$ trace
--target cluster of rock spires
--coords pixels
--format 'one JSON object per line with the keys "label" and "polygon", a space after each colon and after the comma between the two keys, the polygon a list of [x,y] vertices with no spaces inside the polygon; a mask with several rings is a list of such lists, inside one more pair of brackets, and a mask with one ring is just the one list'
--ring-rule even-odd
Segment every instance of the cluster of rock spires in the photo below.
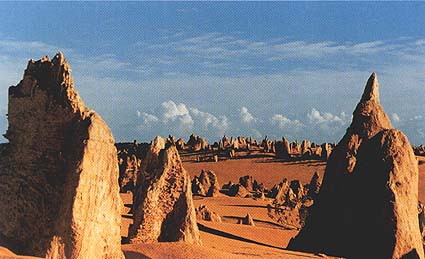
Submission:
{"label": "cluster of rock spires", "polygon": [[268,207],[268,215],[278,223],[288,228],[295,229],[300,229],[304,224],[305,219],[310,212],[310,210],[316,198],[321,186],[321,180],[319,175],[316,171],[308,184],[302,185],[299,180],[293,180],[289,182],[286,178],[280,183],[274,186],[266,195],[266,197],[273,198],[273,208],[270,204]]}
{"label": "cluster of rock spires", "polygon": [[9,248],[20,254],[31,255],[48,258],[124,258],[121,248],[120,217],[121,200],[119,196],[117,151],[114,145],[114,139],[109,128],[100,116],[86,107],[75,90],[70,68],[62,54],[58,53],[51,61],[47,56],[37,61],[30,60],[24,74],[23,80],[17,85],[9,88],[8,120],[9,126],[5,136],[9,141],[2,150],[0,157],[0,244]]}
{"label": "cluster of rock spires", "polygon": [[219,195],[220,187],[216,174],[212,171],[208,171],[202,170],[199,177],[195,176],[192,181],[192,192],[195,196],[196,195],[211,197],[215,197]]}
{"label": "cluster of rock spires", "polygon": [[334,149],[329,158],[325,172],[323,183],[311,214],[308,218],[305,226],[295,238],[289,243],[288,248],[295,250],[324,253],[349,258],[390,258],[394,259],[409,258],[424,258],[421,234],[418,225],[418,164],[408,139],[402,132],[392,128],[390,121],[380,104],[377,79],[375,72],[368,80],[362,97],[353,114],[353,120],[345,135]]}
{"label": "cluster of rock spires", "polygon": [[230,196],[246,198],[247,197],[260,197],[264,196],[264,192],[267,192],[266,188],[265,188],[263,183],[259,183],[251,176],[249,175],[245,175],[247,176],[240,177],[238,183],[235,183],[229,182],[223,185],[222,188],[223,193],[224,193]]}
{"label": "cluster of rock spires", "polygon": [[129,241],[132,243],[147,243],[161,241],[182,241],[194,244],[201,244],[200,235],[197,225],[195,209],[193,204],[191,186],[189,176],[183,167],[179,154],[176,147],[173,143],[167,142],[160,137],[156,137],[153,141],[139,172],[133,202],[133,223],[129,228]]}
{"label": "cluster of rock spires", "polygon": [[132,192],[134,190],[137,178],[137,174],[140,168],[141,162],[145,157],[150,146],[148,143],[139,143],[135,140],[131,143],[117,143],[116,145],[118,152],[118,164],[120,173],[118,183],[119,181],[120,192],[124,193],[130,191]]}
{"label": "cluster of rock spires", "polygon": [[182,139],[179,139],[178,143],[180,143],[179,147],[181,148],[179,149],[185,149],[182,147],[187,146],[192,150],[195,151],[203,150],[207,150],[211,148],[207,141],[205,139],[198,136],[196,136],[193,134],[192,134],[189,139],[189,140],[186,145],[184,143]]}
{"label": "cluster of rock spires", "polygon": [[[259,145],[255,139],[248,137],[232,137],[229,139],[225,136],[219,141],[211,145],[203,138],[192,134],[186,144],[182,138],[175,140],[173,136],[169,136],[167,140],[175,145],[183,161],[212,161],[217,162],[224,159],[230,159],[242,156],[248,156],[259,153],[268,156],[273,156],[277,159],[290,160],[297,159],[308,160],[313,159],[326,161],[328,158],[334,146],[333,144],[323,143],[321,146],[304,139],[301,144],[296,140],[292,143],[283,137],[281,141],[269,140],[266,136]],[[136,173],[148,151],[149,147],[149,143],[141,143],[140,144],[134,143],[117,143],[120,174],[119,178],[120,192],[134,191],[136,179]],[[198,195],[198,190],[193,192]],[[199,193],[199,195],[207,195],[205,194]]]}

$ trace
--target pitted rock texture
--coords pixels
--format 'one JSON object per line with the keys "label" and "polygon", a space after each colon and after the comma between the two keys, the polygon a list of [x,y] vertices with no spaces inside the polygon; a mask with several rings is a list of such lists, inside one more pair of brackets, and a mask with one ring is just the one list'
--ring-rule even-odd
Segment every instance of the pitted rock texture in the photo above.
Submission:
{"label": "pitted rock texture", "polygon": [[255,226],[254,220],[253,220],[252,216],[248,213],[244,218],[238,220],[240,221],[237,223],[245,225]]}
{"label": "pitted rock texture", "polygon": [[372,74],[367,83],[362,97],[353,114],[353,120],[345,135],[331,153],[326,167],[322,186],[312,212],[308,218],[305,226],[295,238],[288,245],[289,249],[323,253],[350,258],[389,258],[393,259],[410,258],[424,258],[418,219],[418,164],[408,140],[400,131],[391,128],[390,122],[379,101],[378,82],[375,74]]}
{"label": "pitted rock texture", "polygon": [[319,192],[321,185],[321,180],[319,174],[316,172],[315,172],[311,179],[309,184],[308,185],[308,195],[314,199],[316,198]]}
{"label": "pitted rock texture", "polygon": [[220,186],[216,175],[213,171],[207,170],[209,171],[203,170],[202,170],[199,177],[197,176],[196,175],[192,181],[192,194],[197,195],[211,197],[215,197],[219,196],[220,192]]}
{"label": "pitted rock texture", "polygon": [[283,137],[282,140],[283,141],[278,141],[277,140],[275,150],[276,148],[276,157],[279,158],[285,159],[289,159],[291,158],[290,153],[291,153],[291,149],[289,141]]}
{"label": "pitted rock texture", "polygon": [[196,210],[197,220],[199,220],[215,222],[221,223],[222,221],[221,217],[217,213],[212,211],[205,205],[200,205]]}
{"label": "pitted rock texture", "polygon": [[114,139],[109,128],[100,116],[86,107],[75,90],[70,68],[62,54],[58,53],[51,61],[47,56],[37,61],[30,60],[24,74],[23,80],[17,85],[9,88],[8,118],[9,126],[5,136],[10,141],[0,155],[0,245],[5,245],[20,254],[31,255],[49,258],[124,258],[121,248],[120,226],[121,222],[120,212],[121,200],[119,196],[117,151],[114,145]]}
{"label": "pitted rock texture", "polygon": [[147,152],[146,156],[141,164],[139,171],[137,173],[136,182],[133,194],[133,202],[132,213],[134,213],[134,210],[139,207],[143,200],[143,192],[146,191],[147,186],[149,183],[150,176],[154,170],[158,168],[160,164],[159,157],[160,151],[165,148],[166,140],[157,135],[151,143]]}
{"label": "pitted rock texture", "polygon": [[[140,205],[134,208],[133,224],[129,228],[129,239],[131,243],[149,243],[161,241],[166,242],[171,242],[180,241],[195,244],[201,244],[200,235],[197,225],[195,209],[193,204],[191,188],[191,183],[188,174],[183,167],[179,154],[175,146],[167,144],[165,149],[160,150],[156,166],[148,164],[145,167],[150,169],[146,171],[146,176],[143,182],[143,187],[139,194]],[[155,144],[153,142],[153,150]]]}

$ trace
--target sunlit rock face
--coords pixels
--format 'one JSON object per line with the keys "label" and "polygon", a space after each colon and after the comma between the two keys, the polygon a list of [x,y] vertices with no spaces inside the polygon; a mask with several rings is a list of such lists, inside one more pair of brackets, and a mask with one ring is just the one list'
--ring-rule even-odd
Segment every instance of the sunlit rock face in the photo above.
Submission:
{"label": "sunlit rock face", "polygon": [[117,155],[113,137],[109,128],[100,116],[86,107],[75,90],[70,68],[62,54],[58,53],[51,61],[47,56],[37,61],[30,60],[20,83],[9,88],[8,120],[9,126],[5,136],[10,141],[0,156],[0,243],[21,254],[52,258],[124,258],[121,248],[120,226],[121,222],[120,211],[121,201],[119,196]]}
{"label": "sunlit rock face", "polygon": [[200,235],[197,225],[195,209],[192,198],[191,183],[189,176],[183,166],[177,149],[174,145],[169,143],[165,144],[162,138],[157,138],[151,143],[151,148],[144,162],[144,171],[140,171],[140,177],[138,177],[138,191],[136,195],[137,205],[133,207],[133,223],[129,228],[129,242],[134,243],[171,242],[185,242],[193,244],[201,244]]}

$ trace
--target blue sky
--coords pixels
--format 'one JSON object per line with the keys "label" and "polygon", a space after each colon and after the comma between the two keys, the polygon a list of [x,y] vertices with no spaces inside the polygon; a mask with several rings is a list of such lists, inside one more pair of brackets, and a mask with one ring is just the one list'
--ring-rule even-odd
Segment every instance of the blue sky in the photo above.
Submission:
{"label": "blue sky", "polygon": [[64,3],[60,2],[12,3],[0,2],[0,49],[0,132],[7,129],[7,88],[18,83],[29,58],[38,59],[45,55],[52,56],[61,49],[71,66],[76,87],[86,104],[100,114],[111,128],[117,141],[136,140],[148,141],[158,134],[188,138],[192,131],[212,141],[223,135],[250,135],[257,138],[268,136],[279,139],[283,134],[293,140],[306,138],[318,142],[339,140],[350,122],[352,113],[370,73],[376,70],[381,87],[381,101],[394,126],[404,131],[414,144],[425,143],[425,15],[425,3],[417,2],[402,3],[392,2],[342,2],[338,3],[298,2],[285,3],[273,2],[178,2],[114,2]]}

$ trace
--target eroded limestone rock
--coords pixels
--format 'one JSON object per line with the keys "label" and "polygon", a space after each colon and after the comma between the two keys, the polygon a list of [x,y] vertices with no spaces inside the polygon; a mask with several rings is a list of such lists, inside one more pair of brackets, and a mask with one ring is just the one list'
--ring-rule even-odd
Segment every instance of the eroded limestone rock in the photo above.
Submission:
{"label": "eroded limestone rock", "polygon": [[[132,243],[147,243],[160,241],[171,242],[180,241],[195,244],[201,244],[200,236],[196,221],[196,216],[192,198],[191,183],[187,172],[183,167],[178,151],[174,145],[166,145],[166,148],[160,150],[157,160],[152,159],[154,164],[146,164],[145,167],[147,168],[145,176],[142,180],[143,185],[140,189],[139,205],[133,208],[134,213],[133,218],[133,223],[129,228],[129,241]],[[154,154],[161,145],[156,145],[154,140],[152,147],[152,151]],[[157,143],[162,142],[158,139]]]}
{"label": "eroded limestone rock", "polygon": [[312,212],[305,225],[297,237],[290,241],[288,248],[298,250],[323,253],[351,258],[389,258],[393,259],[410,258],[424,258],[423,250],[419,228],[417,205],[418,201],[418,165],[408,140],[400,131],[391,128],[390,120],[380,104],[377,78],[373,73],[368,81],[361,99],[354,112],[352,122],[343,138],[336,146],[330,155],[327,165],[321,189]]}
{"label": "eroded limestone rock", "polygon": [[196,215],[198,220],[202,220],[206,221],[217,222],[219,223],[222,222],[221,216],[217,214],[218,213],[212,211],[205,205],[200,205],[196,210]]}
{"label": "eroded limestone rock", "polygon": [[47,56],[37,61],[29,60],[23,79],[17,86],[9,87],[9,98],[8,113],[9,127],[5,135],[9,142],[0,155],[0,245],[5,245],[20,254],[31,255],[49,258],[124,258],[121,248],[120,224],[121,220],[120,214],[121,200],[119,196],[117,151],[114,145],[114,139],[109,128],[100,116],[86,107],[75,90],[70,68],[62,54],[58,53],[51,61]]}

